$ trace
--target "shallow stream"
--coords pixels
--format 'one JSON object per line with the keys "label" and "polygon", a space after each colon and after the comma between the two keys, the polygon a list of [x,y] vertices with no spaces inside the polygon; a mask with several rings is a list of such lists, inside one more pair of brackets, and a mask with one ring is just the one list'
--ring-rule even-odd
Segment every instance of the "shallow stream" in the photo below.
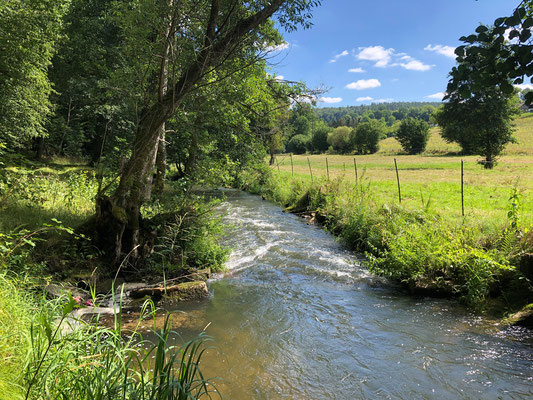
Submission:
{"label": "shallow stream", "polygon": [[210,281],[210,298],[202,302],[180,305],[178,310],[188,312],[184,325],[178,329],[184,339],[190,339],[206,327],[216,349],[210,349],[202,362],[204,376],[222,378],[214,381],[224,396],[231,399],[371,399],[380,398],[403,399],[520,399],[533,397],[533,342],[531,334],[519,329],[498,330],[493,323],[469,313],[452,301],[410,297],[393,285],[371,275],[355,256],[346,251],[331,235],[293,215],[283,213],[280,208],[258,197],[235,191],[226,191],[227,200],[220,207],[225,212],[224,221],[231,228],[224,243],[234,249],[227,264],[228,273]]}

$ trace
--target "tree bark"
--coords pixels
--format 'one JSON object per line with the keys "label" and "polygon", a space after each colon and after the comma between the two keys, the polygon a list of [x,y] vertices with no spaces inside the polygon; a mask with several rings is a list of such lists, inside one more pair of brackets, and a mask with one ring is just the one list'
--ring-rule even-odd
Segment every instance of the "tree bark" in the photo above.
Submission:
{"label": "tree bark", "polygon": [[156,172],[154,184],[154,193],[158,194],[162,194],[165,190],[166,168],[166,154],[165,131],[165,124],[163,124],[160,134],[158,144],[157,154],[156,159]]}
{"label": "tree bark", "polygon": [[[268,20],[281,6],[287,0],[273,0],[271,4],[252,15],[240,20],[223,35],[216,30],[219,13],[219,0],[211,0],[210,15],[206,25],[204,42],[196,60],[187,67],[169,90],[163,91],[163,83],[158,85],[158,101],[145,109],[141,116],[133,145],[132,156],[124,167],[117,190],[111,198],[102,197],[97,200],[96,209],[96,217],[97,243],[107,248],[112,257],[113,264],[117,264],[126,256],[128,263],[136,264],[137,260],[152,250],[141,241],[141,207],[145,199],[146,187],[150,182],[155,161],[154,157],[165,122],[172,116],[178,106],[197,83],[210,68],[225,60],[242,38]],[[160,77],[165,74],[166,66],[162,66]]]}

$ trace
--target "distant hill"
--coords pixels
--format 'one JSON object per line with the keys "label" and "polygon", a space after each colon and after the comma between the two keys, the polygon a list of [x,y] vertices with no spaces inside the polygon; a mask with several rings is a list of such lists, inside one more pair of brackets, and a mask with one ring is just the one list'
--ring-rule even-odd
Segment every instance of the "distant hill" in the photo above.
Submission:
{"label": "distant hill", "polygon": [[411,117],[424,120],[429,122],[432,112],[442,104],[439,102],[394,102],[390,103],[376,103],[369,105],[352,106],[342,107],[327,107],[315,109],[316,114],[329,125],[334,127],[343,125],[348,126],[355,126],[359,122],[363,122],[370,119],[382,120],[387,126],[391,126],[396,122]]}

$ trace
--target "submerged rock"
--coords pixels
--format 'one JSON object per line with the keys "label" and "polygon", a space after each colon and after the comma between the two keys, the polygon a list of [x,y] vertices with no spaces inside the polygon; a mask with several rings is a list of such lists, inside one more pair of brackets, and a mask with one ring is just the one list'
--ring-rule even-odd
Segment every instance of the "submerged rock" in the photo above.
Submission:
{"label": "submerged rock", "polygon": [[47,294],[47,297],[52,299],[59,298],[65,296],[70,292],[73,297],[77,297],[85,301],[90,299],[89,292],[79,288],[65,284],[56,284],[52,283],[52,284],[47,285],[44,289]]}
{"label": "submerged rock", "polygon": [[432,297],[443,298],[449,298],[455,296],[456,292],[451,282],[446,281],[442,280],[436,280],[423,276],[416,279],[412,279],[407,282],[408,288],[411,295]]}

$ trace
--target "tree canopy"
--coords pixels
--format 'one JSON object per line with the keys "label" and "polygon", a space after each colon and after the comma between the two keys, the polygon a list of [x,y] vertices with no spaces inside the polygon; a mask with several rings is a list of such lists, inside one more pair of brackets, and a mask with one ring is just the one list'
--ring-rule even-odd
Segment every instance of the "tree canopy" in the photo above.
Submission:
{"label": "tree canopy", "polygon": [[[533,17],[533,0],[523,0],[510,16],[497,18],[492,26],[481,24],[476,28],[475,33],[460,38],[465,44],[456,48],[458,66],[453,68],[450,74],[451,78],[447,90],[448,94],[459,92],[465,98],[478,91],[483,87],[499,87],[505,95],[510,95],[514,92],[513,84],[523,84],[529,77],[529,82],[533,84],[533,44],[532,39]],[[533,93],[529,92],[525,96],[524,101],[529,105],[533,104]],[[474,63],[478,66],[475,70],[463,67],[465,65]]]}

